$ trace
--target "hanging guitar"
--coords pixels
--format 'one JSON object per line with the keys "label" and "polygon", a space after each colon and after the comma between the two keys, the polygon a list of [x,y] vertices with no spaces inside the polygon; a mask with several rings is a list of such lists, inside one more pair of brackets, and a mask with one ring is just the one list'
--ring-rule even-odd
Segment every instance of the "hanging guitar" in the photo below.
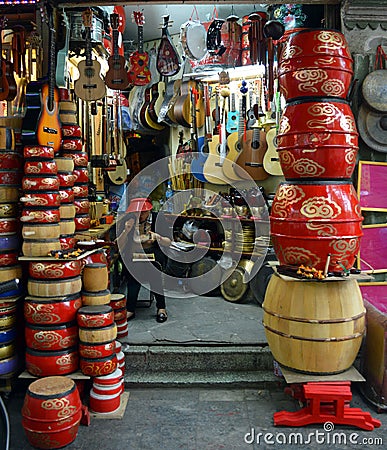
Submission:
{"label": "hanging guitar", "polygon": [[22,123],[22,139],[23,145],[33,145],[37,144],[52,147],[56,153],[60,150],[62,141],[62,133],[59,112],[59,93],[55,83],[55,30],[53,26],[52,13],[47,19],[47,13],[45,10],[42,14],[43,20],[48,24],[49,30],[49,58],[48,81],[44,80],[29,83],[27,87],[26,96],[27,110]]}
{"label": "hanging guitar", "polygon": [[211,126],[210,122],[211,118],[210,103],[211,92],[209,86],[206,84],[204,88],[205,109],[204,136],[200,136],[197,140],[198,154],[193,160],[191,164],[191,171],[194,177],[198,180],[202,182],[206,182],[208,181],[204,175],[203,171],[205,163],[207,159],[209,150],[208,143],[211,139],[212,135],[210,130]]}
{"label": "hanging guitar", "polygon": [[92,24],[92,18],[93,14],[90,8],[89,8],[82,13],[83,24],[86,31],[86,44],[85,53],[86,59],[79,62],[78,65],[78,70],[80,74],[79,78],[74,82],[74,91],[77,97],[86,101],[94,101],[103,98],[106,94],[106,87],[104,81],[100,76],[101,66],[97,60],[92,58],[91,32]]}
{"label": "hanging guitar", "polygon": [[176,75],[179,71],[181,66],[181,61],[178,53],[173,43],[168,31],[168,28],[171,23],[169,20],[169,15],[163,16],[162,33],[161,40],[160,44],[158,48],[157,59],[157,63],[156,63],[158,72],[164,77],[168,77]]}
{"label": "hanging guitar", "polygon": [[1,31],[5,28],[7,23],[7,20],[3,15],[0,19],[0,101],[6,100],[7,101],[12,101],[16,97],[17,91],[17,87],[13,73],[13,64],[9,61],[3,59]]}
{"label": "hanging guitar", "polygon": [[133,11],[132,17],[135,22],[138,28],[138,50],[132,53],[129,58],[129,64],[130,66],[128,74],[129,74],[129,82],[134,85],[144,86],[150,83],[151,79],[151,73],[148,65],[149,63],[149,57],[148,53],[144,51],[143,46],[143,27],[145,22],[143,13],[139,11]]}
{"label": "hanging guitar", "polygon": [[263,159],[263,164],[265,171],[271,175],[278,176],[283,176],[283,173],[279,157],[277,150],[276,139],[278,131],[279,122],[281,113],[280,112],[280,92],[277,90],[274,95],[274,100],[273,104],[275,109],[276,125],[268,130],[266,134],[267,145],[268,147]]}
{"label": "hanging guitar", "polygon": [[114,96],[113,113],[112,130],[113,138],[113,150],[114,160],[116,161],[115,170],[108,171],[107,173],[110,180],[113,184],[120,185],[125,183],[127,176],[127,166],[125,158],[126,156],[126,145],[123,138],[121,130],[119,128],[119,123],[122,123],[122,120],[119,120],[120,109],[120,98],[119,94]]}
{"label": "hanging guitar", "polygon": [[230,101],[229,110],[227,114],[227,120],[226,129],[228,133],[232,133],[236,131],[238,131],[239,115],[239,111],[236,110],[235,98],[235,94],[236,93],[232,92],[230,98],[229,96]]}
{"label": "hanging guitar", "polygon": [[68,88],[69,82],[68,56],[70,40],[70,34],[71,26],[70,21],[68,17],[64,11],[63,14],[63,23],[65,31],[65,43],[63,48],[58,51],[56,61],[57,59],[56,68],[56,84],[58,88]]}
{"label": "hanging guitar", "polygon": [[112,55],[109,56],[108,60],[108,64],[109,68],[105,76],[105,83],[108,88],[115,90],[120,90],[122,91],[128,89],[129,84],[129,78],[128,73],[125,66],[126,62],[125,58],[119,54],[118,44],[119,34],[118,27],[119,29],[119,15],[115,13],[110,15],[110,19],[112,31]]}

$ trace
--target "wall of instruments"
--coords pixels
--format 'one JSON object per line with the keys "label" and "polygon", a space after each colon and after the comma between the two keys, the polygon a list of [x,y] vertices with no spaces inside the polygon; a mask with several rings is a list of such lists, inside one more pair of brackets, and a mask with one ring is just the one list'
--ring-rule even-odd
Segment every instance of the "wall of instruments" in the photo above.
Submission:
{"label": "wall of instruments", "polygon": [[[53,73],[55,88],[70,90],[83,136],[83,148],[97,163],[98,168],[91,171],[92,180],[101,192],[106,171],[112,183],[121,185],[127,177],[127,143],[131,137],[145,137],[168,144],[171,155],[171,167],[184,161],[184,171],[192,173],[183,187],[195,187],[201,182],[222,185],[252,177],[272,193],[282,174],[275,150],[275,138],[283,101],[279,92],[276,76],[276,68],[281,37],[284,31],[275,26],[266,12],[254,10],[242,17],[232,15],[223,19],[214,14],[211,20],[203,23],[192,17],[180,25],[180,33],[170,36],[169,30],[172,19],[169,15],[160,17],[160,39],[145,42],[146,18],[140,8],[133,6],[132,17],[125,17],[124,9],[118,6],[107,8],[77,8],[46,11],[43,7],[36,11],[35,17],[8,28],[5,16],[0,23],[2,32],[1,53],[4,61],[12,61],[12,69],[6,67],[2,78],[15,88],[0,103],[2,117],[23,117],[26,112],[27,84]],[[137,30],[137,42],[128,50],[122,40],[123,32],[131,19]],[[191,152],[197,152],[200,157],[190,158]],[[56,51],[50,55],[49,49],[54,46]]]}

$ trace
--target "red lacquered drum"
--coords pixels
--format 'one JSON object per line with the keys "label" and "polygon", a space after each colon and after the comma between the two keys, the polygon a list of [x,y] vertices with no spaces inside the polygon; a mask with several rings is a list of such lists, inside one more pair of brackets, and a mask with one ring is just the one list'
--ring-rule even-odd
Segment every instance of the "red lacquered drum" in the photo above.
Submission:
{"label": "red lacquered drum", "polygon": [[17,153],[5,151],[1,151],[0,154],[0,169],[21,169],[22,167],[22,162],[23,160],[21,156]]}
{"label": "red lacquered drum", "polygon": [[80,369],[84,375],[93,376],[101,376],[110,374],[114,372],[117,368],[118,363],[117,358],[115,353],[111,354],[113,355],[103,358],[86,358],[80,357]]}
{"label": "red lacquered drum", "polygon": [[60,214],[59,207],[30,207],[28,208],[24,208],[22,212],[20,220],[24,223],[38,223],[47,224],[58,223],[60,219]]}
{"label": "red lacquered drum", "polygon": [[63,154],[64,157],[70,157],[73,159],[75,168],[76,167],[87,167],[88,163],[88,156],[87,152],[83,152],[79,151],[81,152],[74,152],[70,153],[68,152]]}
{"label": "red lacquered drum", "polygon": [[124,294],[117,293],[113,293],[112,295],[111,293],[110,305],[114,310],[126,307],[127,300]]}
{"label": "red lacquered drum", "polygon": [[2,218],[0,221],[0,234],[5,234],[14,233],[18,231],[19,227],[19,222],[17,218]]}
{"label": "red lacquered drum", "polygon": [[120,406],[121,391],[113,395],[104,395],[96,394],[93,389],[90,392],[90,407],[94,412],[103,413],[111,413],[117,410]]}
{"label": "red lacquered drum", "polygon": [[22,186],[23,190],[28,190],[26,191],[35,190],[46,190],[50,191],[54,190],[58,190],[60,185],[58,177],[55,175],[47,176],[49,175],[43,176],[36,176],[31,175],[23,177],[22,182]]}
{"label": "red lacquered drum", "polygon": [[104,343],[99,344],[95,344],[79,341],[79,353],[81,357],[86,358],[102,358],[112,356],[115,352],[115,340]]}
{"label": "red lacquered drum", "polygon": [[354,117],[348,102],[339,100],[323,99],[297,101],[286,104],[280,121],[279,132],[277,138],[277,148],[282,169],[286,179],[312,178],[331,179],[350,178],[355,167],[358,148],[358,134]]}
{"label": "red lacquered drum", "polygon": [[115,309],[114,312],[114,320],[115,322],[119,322],[121,320],[126,319],[127,316],[127,312],[126,307],[122,307],[124,308]]}
{"label": "red lacquered drum", "polygon": [[62,144],[62,147],[64,151],[81,151],[83,146],[83,141],[81,137],[77,137],[74,136],[70,137],[64,137]]}
{"label": "red lacquered drum", "polygon": [[352,183],[344,181],[335,183],[321,182],[284,182],[279,185],[272,206],[270,219],[271,227],[271,235],[274,249],[280,264],[297,265],[304,264],[323,271],[329,254],[330,257],[329,271],[343,272],[343,267],[350,269],[353,265],[358,252],[362,233],[361,226],[363,218],[360,211],[357,195]]}
{"label": "red lacquered drum", "polygon": [[61,195],[57,192],[49,192],[29,191],[23,195],[20,199],[24,206],[29,207],[38,207],[36,206],[45,207],[59,207],[61,202]]}
{"label": "red lacquered drum", "polygon": [[97,383],[93,383],[93,390],[95,394],[102,395],[113,395],[121,393],[123,390],[123,380],[121,380],[121,381],[112,385],[101,385]]}
{"label": "red lacquered drum", "polygon": [[90,203],[88,199],[89,198],[78,198],[74,200],[74,204],[76,212],[77,215],[86,214],[88,214],[90,209]]}
{"label": "red lacquered drum", "polygon": [[78,183],[88,183],[89,179],[88,174],[88,169],[83,167],[78,167],[73,171],[75,178],[76,176],[75,182]]}
{"label": "red lacquered drum", "polygon": [[351,55],[347,43],[343,34],[337,31],[324,29],[303,29],[298,32],[291,33],[283,45],[279,60],[278,70],[280,89],[287,100],[300,97],[331,97],[346,98],[350,88],[353,72]]}
{"label": "red lacquered drum", "polygon": [[85,215],[76,215],[74,219],[75,225],[75,230],[77,231],[86,230],[90,228],[90,216],[87,214],[83,214]]}
{"label": "red lacquered drum", "polygon": [[0,252],[0,267],[3,267],[12,265],[17,264],[18,261],[19,251],[13,251],[15,252],[8,251],[6,252]]}
{"label": "red lacquered drum", "polygon": [[21,184],[20,183],[22,176],[23,172],[19,170],[0,170],[0,185],[11,185],[9,186]]}
{"label": "red lacquered drum", "polygon": [[73,442],[76,437],[82,413],[81,408],[82,406],[78,390],[73,380],[69,378],[60,376],[52,376],[32,382],[27,390],[22,410],[22,423],[28,439],[31,445],[35,447],[51,449],[54,448],[60,448]]}
{"label": "red lacquered drum", "polygon": [[97,306],[85,306],[81,307],[78,311],[77,318],[77,322],[79,326],[87,328],[95,328],[108,326],[113,324],[114,320],[114,315],[113,310],[110,306],[106,305],[101,305]]}
{"label": "red lacquered drum", "polygon": [[37,350],[51,350],[49,351],[68,349],[77,345],[78,341],[78,328],[75,322],[65,324],[45,325],[38,325],[26,324],[25,331],[25,336],[26,344],[29,348]]}
{"label": "red lacquered drum", "polygon": [[59,193],[61,199],[61,203],[72,203],[74,200],[74,192],[73,188],[60,188]]}
{"label": "red lacquered drum", "polygon": [[62,261],[31,261],[29,264],[29,274],[32,278],[39,279],[62,279],[74,277],[80,275],[83,265],[81,261],[79,260],[68,261],[64,260]]}
{"label": "red lacquered drum", "polygon": [[71,322],[76,320],[77,311],[82,305],[81,296],[78,294],[61,297],[50,297],[48,298],[27,296],[24,301],[24,317],[27,322],[33,324],[49,325],[50,324],[59,324]]}
{"label": "red lacquered drum", "polygon": [[63,137],[81,137],[82,135],[82,130],[80,126],[78,125],[63,125],[62,128]]}
{"label": "red lacquered drum", "polygon": [[58,176],[60,184],[60,188],[66,188],[73,187],[74,183],[76,180],[76,175],[72,172],[58,172]]}
{"label": "red lacquered drum", "polygon": [[60,235],[59,239],[62,251],[63,250],[65,250],[74,249],[77,241],[73,234],[68,234],[70,235]]}
{"label": "red lacquered drum", "polygon": [[37,146],[25,146],[24,149],[24,158],[27,159],[33,158],[48,159],[53,159],[54,157],[54,148],[52,147],[36,145]]}
{"label": "red lacquered drum", "polygon": [[79,197],[87,197],[88,195],[88,185],[86,184],[75,184],[73,187],[74,197],[78,198]]}
{"label": "red lacquered drum", "polygon": [[114,372],[108,375],[103,376],[99,376],[94,379],[94,382],[103,385],[110,385],[115,384],[121,381],[123,376],[123,373],[121,369],[117,368]]}
{"label": "red lacquered drum", "polygon": [[86,264],[98,263],[107,264],[107,257],[106,259],[105,251],[102,249],[99,250],[94,252],[90,255],[86,256],[84,259],[86,262]]}
{"label": "red lacquered drum", "polygon": [[26,368],[29,373],[38,377],[43,377],[57,375],[65,375],[76,371],[79,366],[79,357],[77,347],[59,351],[39,351],[27,348],[25,357],[26,361]]}
{"label": "red lacquered drum", "polygon": [[56,162],[53,160],[46,160],[48,161],[40,160],[30,160],[25,162],[24,167],[24,173],[27,174],[33,174],[37,175],[44,174],[57,174],[57,170],[58,171]]}

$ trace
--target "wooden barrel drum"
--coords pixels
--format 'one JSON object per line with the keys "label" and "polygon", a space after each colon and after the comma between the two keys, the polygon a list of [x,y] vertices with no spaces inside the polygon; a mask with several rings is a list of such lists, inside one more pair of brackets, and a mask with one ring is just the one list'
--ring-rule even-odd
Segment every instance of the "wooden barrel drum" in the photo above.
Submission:
{"label": "wooden barrel drum", "polygon": [[327,374],[340,373],[351,367],[358,353],[365,330],[365,311],[361,293],[356,280],[331,281],[321,282],[299,281],[286,281],[276,275],[271,278],[266,293],[263,305],[263,322],[268,343],[274,358],[282,365],[297,371],[309,373]]}

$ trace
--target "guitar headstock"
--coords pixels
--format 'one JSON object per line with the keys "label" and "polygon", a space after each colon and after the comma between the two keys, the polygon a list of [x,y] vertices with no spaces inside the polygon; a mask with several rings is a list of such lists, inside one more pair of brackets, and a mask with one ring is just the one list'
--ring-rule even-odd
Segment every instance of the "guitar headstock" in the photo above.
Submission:
{"label": "guitar headstock", "polygon": [[119,24],[119,15],[116,13],[112,13],[110,16],[110,20],[112,29],[114,30],[118,30]]}
{"label": "guitar headstock", "polygon": [[133,11],[132,16],[133,21],[135,22],[137,26],[143,26],[145,23],[145,18],[143,12],[139,11]]}
{"label": "guitar headstock", "polygon": [[5,16],[1,16],[0,19],[0,30],[2,30],[6,28],[8,21],[8,20]]}
{"label": "guitar headstock", "polygon": [[89,8],[82,12],[82,16],[83,26],[86,28],[92,28],[92,21],[93,13],[91,9]]}
{"label": "guitar headstock", "polygon": [[164,15],[162,16],[163,22],[161,25],[162,29],[166,29],[172,25],[173,21],[169,19],[171,17],[168,15]]}

